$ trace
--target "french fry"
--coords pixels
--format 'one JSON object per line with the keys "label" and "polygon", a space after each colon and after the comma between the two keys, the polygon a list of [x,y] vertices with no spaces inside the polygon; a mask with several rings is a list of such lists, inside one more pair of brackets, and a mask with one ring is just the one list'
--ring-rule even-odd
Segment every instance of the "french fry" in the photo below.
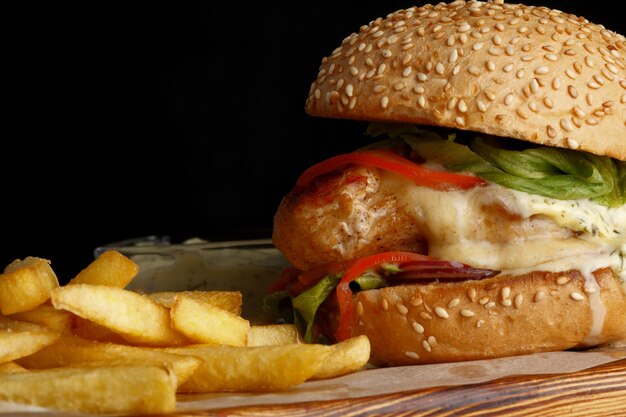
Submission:
{"label": "french fry", "polygon": [[330,346],[332,349],[332,353],[328,355],[317,372],[313,375],[311,379],[322,379],[335,377],[358,371],[366,365],[370,357],[370,342],[366,335],[356,336]]}
{"label": "french fry", "polygon": [[173,306],[176,296],[181,296],[188,297],[203,303],[207,303],[228,311],[240,317],[242,308],[242,294],[238,291],[164,291],[162,292],[156,292],[147,294],[150,299],[165,307],[170,308]]}
{"label": "french fry", "polygon": [[19,365],[14,362],[3,362],[5,363],[0,363],[0,374],[5,374],[23,372],[29,372],[25,368]]}
{"label": "french fry", "polygon": [[297,328],[292,324],[269,324],[267,325],[252,325],[248,331],[247,346],[256,346],[279,345],[298,343],[302,343]]}
{"label": "french fry", "polygon": [[8,315],[29,310],[34,308],[43,303],[50,298],[50,292],[55,288],[59,287],[59,283],[55,274],[50,265],[50,261],[45,259],[29,256],[23,260],[17,259],[5,267],[3,274],[0,274],[0,312],[4,315]]}
{"label": "french fry", "polygon": [[184,295],[177,295],[170,312],[173,327],[186,336],[190,341],[198,343],[239,346],[245,346],[250,325],[249,321],[230,312],[207,303],[203,303]]}
{"label": "french fry", "polygon": [[130,366],[126,365],[96,368],[69,368],[42,370],[0,375],[0,400],[52,408],[63,411],[74,411],[88,413],[152,414],[167,413],[175,410],[176,377],[168,368],[155,366]]}
{"label": "french fry", "polygon": [[129,290],[101,285],[75,284],[57,288],[51,294],[51,299],[55,308],[63,309],[108,328],[119,334],[129,342],[149,346],[169,346],[185,343],[185,338],[171,327],[169,313],[167,309],[153,302],[147,297]]}
{"label": "french fry", "polygon": [[57,309],[47,303],[38,306],[31,310],[13,314],[8,317],[12,319],[41,325],[55,331],[62,333],[71,333],[74,326],[74,320],[75,316],[69,312]]}
{"label": "french fry", "polygon": [[118,251],[112,250],[108,250],[100,255],[74,277],[67,285],[81,284],[104,285],[113,287],[124,288],[137,274],[139,270],[139,266],[133,261]]}
{"label": "french fry", "polygon": [[315,375],[331,351],[331,347],[317,344],[292,344],[288,345],[252,347],[213,346],[191,346],[168,348],[162,348],[167,352],[197,356],[204,361],[188,381],[179,387],[179,392],[195,393],[241,391],[248,392],[261,391],[280,390],[300,384]]}
{"label": "french fry", "polygon": [[169,353],[155,349],[90,341],[70,336],[63,336],[55,343],[19,360],[19,364],[29,369],[41,369],[58,367],[82,365],[90,363],[112,363],[116,361],[122,361],[131,362],[138,365],[153,365],[166,366],[172,369],[176,375],[178,384],[184,383],[202,363],[202,359],[192,356]]}
{"label": "french fry", "polygon": [[60,337],[58,333],[35,324],[11,320],[0,316],[0,363],[12,361],[31,354],[55,342]]}

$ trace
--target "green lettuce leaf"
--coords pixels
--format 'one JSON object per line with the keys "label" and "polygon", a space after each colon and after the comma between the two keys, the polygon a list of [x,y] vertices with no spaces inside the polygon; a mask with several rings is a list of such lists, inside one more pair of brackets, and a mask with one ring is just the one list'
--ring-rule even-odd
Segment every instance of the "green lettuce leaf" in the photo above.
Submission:
{"label": "green lettuce leaf", "polygon": [[341,275],[328,275],[311,288],[303,292],[296,297],[292,299],[292,303],[294,311],[294,322],[304,335],[303,338],[306,343],[313,343],[313,333],[312,328],[317,311],[319,307],[335,288],[341,279]]}
{"label": "green lettuce leaf", "polygon": [[[405,125],[393,126],[377,123],[368,130],[379,136],[387,129],[389,138],[401,139],[419,156],[430,163],[438,164],[453,172],[472,173],[488,181],[516,190],[563,200],[588,199],[609,207],[618,207],[626,203],[626,163],[611,158],[594,155],[589,153],[553,147],[531,146],[521,141],[509,140],[509,144],[518,145],[509,149],[503,147],[501,137],[496,141],[488,137],[466,137],[471,133],[463,132],[464,137],[460,140],[447,132],[448,139],[443,139],[443,135],[436,132]],[[520,145],[528,146],[520,149]]]}

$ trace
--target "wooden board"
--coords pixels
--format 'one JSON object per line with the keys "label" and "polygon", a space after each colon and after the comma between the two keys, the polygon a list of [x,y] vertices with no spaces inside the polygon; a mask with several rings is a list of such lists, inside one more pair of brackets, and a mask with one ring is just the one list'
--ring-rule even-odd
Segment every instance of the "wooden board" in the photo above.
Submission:
{"label": "wooden board", "polygon": [[474,385],[432,388],[423,390],[349,399],[291,404],[250,406],[225,409],[174,413],[175,417],[220,416],[288,416],[313,417],[382,415],[439,417],[446,416],[482,416],[559,417],[626,416],[626,358],[575,373],[510,377]]}

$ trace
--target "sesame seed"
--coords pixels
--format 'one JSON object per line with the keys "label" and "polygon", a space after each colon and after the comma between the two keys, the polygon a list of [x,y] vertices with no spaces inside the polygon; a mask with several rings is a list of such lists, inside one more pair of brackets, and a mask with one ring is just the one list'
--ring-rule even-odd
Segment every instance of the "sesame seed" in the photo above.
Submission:
{"label": "sesame seed", "polygon": [[586,84],[590,88],[595,89],[599,89],[601,86],[596,82],[592,81]]}
{"label": "sesame seed", "polygon": [[457,28],[457,32],[462,33],[463,33],[467,32],[471,30],[471,26],[467,23],[464,22],[462,25]]}
{"label": "sesame seed", "polygon": [[428,320],[432,319],[432,316],[428,313],[423,311],[419,313],[419,316],[424,319]]}
{"label": "sesame seed", "polygon": [[420,357],[416,352],[410,351],[406,351],[405,354],[405,356],[409,357],[409,358],[417,360],[421,358]]}
{"label": "sesame seed", "polygon": [[501,291],[501,298],[504,299],[509,298],[509,297],[511,293],[511,289],[508,287],[503,287]]}
{"label": "sesame seed", "polygon": [[446,42],[447,46],[451,46],[455,43],[456,37],[456,36],[452,34],[448,37]]}
{"label": "sesame seed", "polygon": [[485,64],[487,69],[490,71],[494,71],[495,69],[496,68],[494,63],[492,62],[494,61],[487,60]]}
{"label": "sesame seed", "polygon": [[504,104],[508,106],[512,104],[514,98],[513,93],[510,93],[506,95],[504,100]]}
{"label": "sesame seed", "polygon": [[414,306],[418,306],[422,304],[423,302],[422,298],[412,297],[409,301],[410,304]]}
{"label": "sesame seed", "polygon": [[430,335],[427,339],[429,345],[434,346],[437,344],[437,341],[435,337],[435,336]]}
{"label": "sesame seed", "polygon": [[387,311],[389,307],[387,299],[383,298],[382,301],[382,306],[383,310]]}
{"label": "sesame seed", "polygon": [[549,68],[546,66],[538,66],[534,71],[535,74],[539,75],[543,75],[548,73],[549,72]]}
{"label": "sesame seed", "polygon": [[574,128],[570,120],[564,118],[560,120],[560,125],[562,129],[568,132],[574,131],[573,130]]}
{"label": "sesame seed", "polygon": [[460,299],[458,298],[454,298],[447,304],[448,308],[453,308],[460,304]]}
{"label": "sesame seed", "polygon": [[512,45],[507,45],[505,48],[505,54],[508,56],[513,56],[515,54],[515,50]]}
{"label": "sesame seed", "polygon": [[417,322],[416,321],[412,321],[411,324],[414,331],[419,334],[423,334],[425,330],[423,326]]}
{"label": "sesame seed", "polygon": [[386,67],[386,65],[385,63],[381,63],[378,68],[377,73],[378,74],[380,75],[381,74],[385,71]]}
{"label": "sesame seed", "polygon": [[471,310],[467,309],[463,309],[462,311],[461,309],[461,315],[464,317],[472,317],[476,314]]}
{"label": "sesame seed", "polygon": [[412,70],[412,67],[410,66],[406,66],[408,67],[405,67],[402,73],[403,77],[407,77],[411,74]]}
{"label": "sesame seed", "polygon": [[576,149],[579,147],[579,143],[575,140],[571,138],[567,138],[567,142],[568,146],[572,149]]}
{"label": "sesame seed", "polygon": [[542,301],[545,297],[545,292],[542,290],[540,290],[536,292],[533,299],[534,302],[538,302]]}
{"label": "sesame seed", "polygon": [[405,315],[408,313],[408,309],[405,305],[401,303],[397,303],[396,306],[396,308],[400,314]]}
{"label": "sesame seed", "polygon": [[479,300],[479,304],[484,305],[488,302],[489,302],[489,297],[484,297]]}
{"label": "sesame seed", "polygon": [[435,310],[436,315],[440,317],[445,319],[449,318],[449,314],[448,313],[444,308],[440,307],[436,307]]}
{"label": "sesame seed", "polygon": [[417,78],[418,80],[423,82],[428,80],[427,74],[420,72],[417,74]]}
{"label": "sesame seed", "polygon": [[385,58],[389,58],[393,55],[392,54],[391,50],[387,49],[386,49],[382,51],[382,56]]}
{"label": "sesame seed", "polygon": [[534,112],[537,113],[538,111],[538,107],[536,103],[534,102],[529,102],[528,105],[529,109]]}
{"label": "sesame seed", "polygon": [[346,94],[348,97],[352,97],[354,89],[352,84],[348,84],[345,89]]}
{"label": "sesame seed", "polygon": [[598,289],[596,286],[588,285],[587,284],[584,288],[584,291],[589,294],[596,293]]}
{"label": "sesame seed", "polygon": [[402,64],[406,66],[412,59],[412,54],[406,52],[402,60]]}
{"label": "sesame seed", "polygon": [[463,113],[467,112],[468,108],[467,105],[463,99],[461,99],[458,104],[457,109],[462,113]]}
{"label": "sesame seed", "polygon": [[472,49],[475,51],[481,50],[483,48],[484,44],[483,42],[477,42],[473,44]]}
{"label": "sesame seed", "polygon": [[458,52],[456,48],[454,48],[450,54],[448,60],[451,63],[453,63],[457,61],[458,59]]}
{"label": "sesame seed", "polygon": [[493,44],[497,46],[500,46],[502,43],[502,39],[500,35],[496,34],[495,34],[492,39]]}
{"label": "sesame seed", "polygon": [[484,320],[478,320],[476,324],[476,327],[479,328],[483,326],[485,322]]}
{"label": "sesame seed", "polygon": [[319,100],[321,96],[321,91],[317,88],[316,87],[314,94],[315,99],[318,99]]}
{"label": "sesame seed", "polygon": [[440,62],[436,64],[435,70],[438,74],[443,75],[444,73],[444,69],[445,69],[442,63]]}
{"label": "sesame seed", "polygon": [[473,75],[475,76],[479,76],[480,75],[480,71],[479,68],[475,66],[472,66],[468,68],[468,72]]}
{"label": "sesame seed", "polygon": [[488,49],[488,53],[493,56],[498,56],[502,54],[502,50],[499,48],[495,47],[491,47]]}
{"label": "sesame seed", "polygon": [[493,301],[491,301],[485,304],[485,308],[489,309],[495,307],[496,305],[497,304]]}
{"label": "sesame seed", "polygon": [[455,75],[459,73],[460,69],[460,65],[456,65],[453,69],[452,73],[454,74],[452,75]]}
{"label": "sesame seed", "polygon": [[427,340],[423,340],[425,341],[422,341],[422,345],[424,349],[428,352],[431,352],[432,350],[432,349],[430,345]]}
{"label": "sesame seed", "polygon": [[596,74],[597,75],[593,75],[593,80],[600,85],[604,85],[605,82],[603,78]]}
{"label": "sesame seed", "polygon": [[514,299],[514,305],[516,309],[519,309],[521,306],[523,302],[523,295],[521,294],[517,294]]}
{"label": "sesame seed", "polygon": [[514,64],[513,63],[509,63],[503,67],[503,71],[506,73],[510,72],[514,68]]}
{"label": "sesame seed", "polygon": [[[594,126],[598,124],[598,120],[597,119],[593,117],[590,117],[585,120],[585,122],[588,124]],[[624,101],[625,102],[626,104],[626,101]]]}
{"label": "sesame seed", "polygon": [[476,103],[477,103],[477,108],[478,106],[479,111],[483,112],[483,113],[487,111],[487,107],[484,102],[479,99],[478,99]]}
{"label": "sesame seed", "polygon": [[553,102],[549,97],[545,97],[543,101],[544,104],[547,108],[552,109],[553,107]]}
{"label": "sesame seed", "polygon": [[523,78],[525,73],[525,70],[523,69],[521,69],[517,71],[516,76],[519,79]]}
{"label": "sesame seed", "polygon": [[512,305],[512,301],[508,298],[503,300],[502,299],[501,304],[506,307],[510,307]]}
{"label": "sesame seed", "polygon": [[558,57],[554,54],[548,54],[544,55],[544,58],[548,59],[549,61],[553,61],[553,62],[557,61]]}
{"label": "sesame seed", "polygon": [[383,96],[380,103],[381,103],[381,107],[384,109],[388,107],[389,102],[389,98],[387,96]]}
{"label": "sesame seed", "polygon": [[585,297],[581,294],[578,292],[572,292],[570,295],[571,298],[576,301],[581,301],[585,299]]}
{"label": "sesame seed", "polygon": [[568,77],[572,79],[576,79],[577,77],[577,75],[575,71],[574,71],[570,68],[568,68],[565,72],[565,73]]}
{"label": "sesame seed", "polygon": [[426,106],[426,100],[425,96],[421,95],[418,98],[418,104],[421,108],[425,108]]}
{"label": "sesame seed", "polygon": [[462,127],[465,126],[465,119],[463,117],[459,116],[455,118],[455,123],[460,126]]}
{"label": "sesame seed", "polygon": [[379,93],[385,90],[386,88],[386,86],[382,84],[377,84],[379,85],[374,86],[373,90],[375,93]]}
{"label": "sesame seed", "polygon": [[568,88],[568,94],[573,98],[577,98],[578,96],[578,92],[576,88],[572,85],[569,85]]}

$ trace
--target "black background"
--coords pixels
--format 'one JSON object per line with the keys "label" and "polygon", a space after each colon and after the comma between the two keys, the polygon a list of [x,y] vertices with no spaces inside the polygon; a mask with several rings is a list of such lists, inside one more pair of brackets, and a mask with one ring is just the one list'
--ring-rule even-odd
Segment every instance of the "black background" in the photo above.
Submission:
{"label": "black background", "polygon": [[[93,248],[110,242],[149,235],[169,235],[174,242],[197,236],[212,240],[269,237],[275,209],[302,170],[318,160],[363,144],[362,123],[312,118],[304,114],[304,103],[322,57],[328,54],[349,34],[376,17],[419,3],[404,1],[360,1],[308,2],[304,3],[230,2],[159,2],[140,4],[83,3],[77,6],[23,4],[5,8],[3,70],[5,115],[3,119],[0,208],[2,212],[0,265],[31,255],[50,259],[60,281],[65,282],[93,260]],[[583,16],[620,33],[626,33],[624,20],[613,2],[532,1]]]}

